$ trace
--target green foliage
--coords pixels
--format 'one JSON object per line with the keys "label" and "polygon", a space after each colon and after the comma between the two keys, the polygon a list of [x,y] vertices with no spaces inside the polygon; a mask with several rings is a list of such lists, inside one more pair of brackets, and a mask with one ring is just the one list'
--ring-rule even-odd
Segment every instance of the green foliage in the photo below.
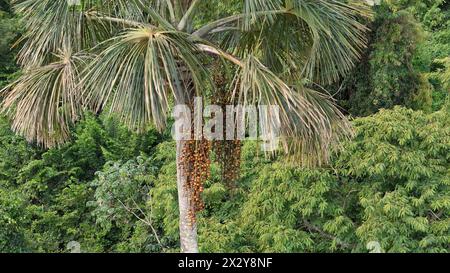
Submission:
{"label": "green foliage", "polygon": [[1,35],[0,40],[0,89],[6,85],[10,81],[15,77],[15,73],[18,69],[15,63],[15,50],[10,50],[18,38],[21,32],[21,28],[17,18],[13,15],[7,0],[5,3],[2,0],[0,3],[0,31]]}
{"label": "green foliage", "polygon": [[26,226],[26,220],[24,216],[24,212],[26,209],[26,203],[20,192],[16,189],[0,186],[0,191],[0,252],[24,252],[29,251],[28,245],[24,235]]}
{"label": "green foliage", "polygon": [[[257,155],[256,143],[247,143],[244,147],[242,174],[236,188],[232,189],[221,183],[213,168],[213,176],[207,184],[204,196],[207,208],[199,220],[199,241],[203,252],[368,252],[367,245],[377,241],[384,252],[449,252],[450,232],[449,212],[450,178],[450,121],[448,112],[444,110],[430,115],[398,107],[390,111],[384,110],[374,116],[356,120],[356,137],[344,145],[343,149],[337,153],[329,169],[299,169],[285,164],[282,158],[269,160]],[[171,143],[163,143],[154,159],[164,161],[151,192],[155,221],[161,224],[161,231],[173,239],[177,240],[177,224],[175,171],[174,156]]]}
{"label": "green foliage", "polygon": [[[287,166],[281,159],[269,160],[255,154],[255,143],[245,144],[242,176],[236,188],[230,189],[220,182],[218,173],[213,165],[213,176],[207,184],[204,196],[208,208],[199,218],[199,228],[201,251],[209,252],[367,252],[366,245],[371,242],[379,242],[385,252],[447,252],[450,238],[449,205],[449,172],[450,122],[448,112],[443,111],[430,115],[401,108],[390,111],[383,111],[375,116],[356,120],[357,135],[354,140],[347,143],[342,151],[337,154],[330,169],[312,170]],[[152,160],[159,169],[149,193],[151,200],[147,205],[152,207],[153,219],[162,235],[175,247],[178,236],[176,201],[176,171],[172,142],[160,144]]]}
{"label": "green foliage", "polygon": [[156,228],[153,223],[151,207],[147,207],[149,188],[153,186],[154,177],[152,175],[155,167],[150,164],[151,162],[140,155],[136,160],[131,160],[123,164],[119,162],[106,164],[101,172],[98,172],[97,177],[90,185],[95,188],[94,201],[89,203],[94,209],[92,212],[96,222],[103,231],[116,234],[114,240],[118,243],[109,251],[128,252],[157,252],[162,250],[162,242],[160,245],[156,238],[159,233],[152,233],[152,228]]}
{"label": "green foliage", "polygon": [[362,61],[350,76],[343,83],[339,93],[342,105],[346,107],[352,115],[363,116],[375,113],[381,108],[391,108],[395,105],[402,105],[410,108],[436,111],[440,110],[448,97],[449,91],[442,79],[442,73],[446,69],[441,61],[450,55],[450,29],[449,24],[450,12],[448,1],[442,0],[419,1],[413,0],[385,0],[376,10],[376,20],[371,24],[372,34],[370,46]]}
{"label": "green foliage", "polygon": [[207,1],[203,1],[200,3],[199,10],[196,14],[194,22],[194,28],[198,29],[200,27],[211,21],[219,19],[224,16],[228,16],[239,13],[243,8],[243,1],[239,0],[230,0],[226,2],[219,0],[211,0]]}
{"label": "green foliage", "polygon": [[421,21],[424,28],[427,32],[426,41],[418,46],[418,53],[413,64],[419,69],[427,74],[435,90],[433,93],[433,110],[437,110],[441,109],[449,94],[450,88],[446,83],[445,79],[446,63],[444,60],[450,56],[450,7],[448,1],[440,0],[436,1],[421,1],[413,6],[409,7],[412,13]]}
{"label": "green foliage", "polygon": [[[372,116],[355,120],[356,136],[337,151],[328,169],[304,169],[286,164],[283,157],[267,158],[258,152],[257,143],[247,142],[243,148],[241,177],[233,187],[222,182],[218,165],[212,165],[212,177],[206,182],[204,196],[206,209],[199,217],[199,244],[202,252],[369,252],[368,245],[379,244],[382,252],[448,252],[450,243],[450,117],[448,108],[432,114],[396,107]],[[73,143],[44,152],[30,146],[5,128],[1,132],[1,144],[8,150],[17,149],[13,156],[0,157],[2,175],[0,190],[0,250],[10,252],[30,251],[65,252],[67,243],[74,240],[80,242],[84,252],[179,252],[178,214],[174,141],[166,141],[152,131],[143,136],[131,134],[115,122],[89,116],[77,127]],[[139,153],[141,142],[151,143],[143,153]]]}
{"label": "green foliage", "polygon": [[55,252],[66,251],[67,243],[75,240],[81,243],[84,251],[120,251],[120,247],[116,246],[115,236],[128,231],[107,229],[98,224],[94,212],[95,208],[87,204],[95,200],[95,184],[91,183],[97,171],[101,170],[108,160],[129,160],[141,154],[150,153],[157,142],[161,141],[161,136],[153,130],[141,135],[131,133],[113,119],[99,119],[88,114],[74,131],[74,139],[72,143],[46,151],[30,146],[22,139],[14,136],[12,132],[6,129],[7,123],[3,120],[0,140],[2,156],[0,160],[0,205],[2,209],[0,251],[22,251]]}
{"label": "green foliage", "polygon": [[417,47],[422,42],[424,35],[420,25],[409,12],[404,10],[392,11],[392,7],[384,4],[377,8],[375,21],[371,24],[372,34],[372,41],[364,59],[354,71],[353,75],[346,79],[344,90],[348,100],[346,105],[350,112],[357,116],[366,116],[374,113],[383,108],[392,108],[396,105],[403,105],[414,109],[431,110],[433,88],[428,82],[428,78],[420,73],[413,63],[418,51]]}
{"label": "green foliage", "polygon": [[[206,182],[203,196],[206,208],[198,218],[200,251],[208,252],[450,252],[450,103],[448,96],[450,85],[450,51],[449,2],[444,0],[388,0],[379,8],[374,22],[370,48],[356,70],[344,83],[343,99],[352,114],[365,116],[376,112],[381,108],[391,108],[370,116],[353,120],[355,136],[336,151],[329,165],[323,168],[299,168],[287,163],[281,155],[268,158],[258,152],[258,143],[246,142],[242,154],[241,176],[234,186],[222,181],[218,164],[212,164],[212,177]],[[178,208],[176,178],[175,143],[151,128],[140,134],[133,133],[118,123],[118,118],[86,114],[80,123],[70,128],[73,142],[48,150],[31,145],[11,132],[9,122],[0,118],[0,252],[67,252],[67,242],[78,241],[84,252],[179,252]],[[16,69],[10,47],[21,29],[7,4],[0,0],[0,87],[13,77]],[[234,14],[243,8],[242,1],[214,1],[202,1],[191,27],[195,29],[215,19]],[[261,44],[266,50],[284,43]],[[394,105],[400,105],[427,111],[416,111]]]}
{"label": "green foliage", "polygon": [[352,177],[353,182],[361,187],[358,194],[359,204],[362,208],[361,223],[356,230],[359,239],[366,242],[377,240],[387,252],[444,252],[449,250],[450,229],[449,214],[449,189],[449,178],[450,117],[447,109],[428,116],[422,113],[396,107],[395,111],[383,111],[378,115],[356,121],[357,132],[358,136],[343,152],[337,162],[340,174]]}

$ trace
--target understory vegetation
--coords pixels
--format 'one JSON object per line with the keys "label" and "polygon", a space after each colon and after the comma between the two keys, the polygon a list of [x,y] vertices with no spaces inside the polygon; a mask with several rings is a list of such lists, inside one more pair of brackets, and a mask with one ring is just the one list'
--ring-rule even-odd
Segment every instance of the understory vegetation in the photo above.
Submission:
{"label": "understory vegetation", "polygon": [[[446,109],[430,114],[400,107],[389,110],[383,110],[372,116],[354,120],[356,135],[354,139],[345,143],[327,168],[305,169],[287,165],[279,158],[267,158],[255,152],[257,143],[248,142],[243,146],[241,177],[232,185],[222,183],[219,165],[213,164],[212,178],[207,181],[204,196],[206,208],[199,217],[199,244],[202,252],[367,252],[367,242],[379,242],[385,252],[445,252],[449,250],[450,210],[450,111]],[[1,126],[0,197],[1,204],[0,231],[0,246],[2,251],[11,252],[31,251],[50,252],[67,251],[67,242],[78,241],[85,252],[178,252],[178,219],[174,143],[166,136],[151,130],[144,135],[132,134],[112,120],[99,118],[89,115],[76,128],[73,142],[58,149],[42,150],[32,147],[9,131],[7,122],[3,121]]]}

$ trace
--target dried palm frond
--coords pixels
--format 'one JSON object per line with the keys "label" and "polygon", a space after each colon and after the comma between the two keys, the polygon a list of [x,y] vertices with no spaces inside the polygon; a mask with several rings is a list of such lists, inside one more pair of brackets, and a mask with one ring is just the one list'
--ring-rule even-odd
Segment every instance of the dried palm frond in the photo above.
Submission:
{"label": "dried palm frond", "polygon": [[51,147],[56,146],[65,142],[70,138],[70,125],[74,123],[79,118],[82,113],[81,92],[81,86],[79,86],[81,71],[82,67],[85,66],[88,56],[83,54],[73,54],[68,48],[64,51],[59,51],[54,57],[56,61],[47,65],[26,70],[18,80],[7,87],[2,91],[4,98],[1,106],[2,110],[12,117],[13,122],[12,125],[13,130],[24,136],[28,141],[37,143],[46,147]]}

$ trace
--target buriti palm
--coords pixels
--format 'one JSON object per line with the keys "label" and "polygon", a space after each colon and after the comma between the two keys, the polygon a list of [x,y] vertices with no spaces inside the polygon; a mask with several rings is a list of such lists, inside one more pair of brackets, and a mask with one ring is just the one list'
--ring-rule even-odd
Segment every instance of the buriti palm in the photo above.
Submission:
{"label": "buriti palm", "polygon": [[[173,104],[189,104],[195,96],[211,100],[223,95],[231,102],[243,105],[276,105],[280,107],[282,149],[294,163],[312,165],[326,162],[330,149],[349,133],[349,124],[320,86],[334,82],[351,70],[365,44],[364,33],[366,29],[358,20],[358,16],[368,16],[368,10],[362,1],[288,0],[231,0],[227,1],[205,0],[17,0],[16,9],[23,16],[26,32],[19,44],[22,48],[17,61],[23,66],[23,75],[3,92],[3,109],[11,116],[13,129],[31,141],[47,147],[60,145],[70,139],[70,126],[82,117],[85,110],[97,112],[104,110],[117,115],[132,129],[143,130],[151,125],[163,131]],[[185,252],[198,252],[195,216],[198,195],[193,195],[192,170],[186,167],[185,161],[193,151],[184,141],[177,141],[177,178],[180,218],[180,249]],[[207,158],[211,144],[201,141],[195,144]],[[220,8],[219,16],[205,13]],[[271,122],[271,117],[267,117],[267,127]]]}

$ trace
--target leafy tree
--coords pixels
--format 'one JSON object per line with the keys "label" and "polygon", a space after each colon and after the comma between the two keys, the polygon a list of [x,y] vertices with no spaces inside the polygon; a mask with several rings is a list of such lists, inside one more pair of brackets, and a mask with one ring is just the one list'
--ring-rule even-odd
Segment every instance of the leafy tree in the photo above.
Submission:
{"label": "leafy tree", "polygon": [[434,87],[433,98],[433,110],[440,110],[448,97],[449,89],[443,85],[440,74],[445,68],[441,60],[444,59],[450,55],[450,33],[449,29],[450,9],[449,1],[444,0],[440,0],[410,1],[389,1],[388,4],[395,10],[404,10],[415,16],[415,17],[425,31],[425,38],[424,42],[420,43],[417,48],[417,53],[414,59],[414,65],[420,72],[424,73]]}
{"label": "leafy tree", "polygon": [[[79,119],[86,108],[97,112],[106,108],[115,113],[131,128],[143,130],[152,124],[161,131],[165,128],[169,109],[172,101],[179,104],[189,104],[195,96],[205,96],[216,91],[210,70],[204,68],[212,63],[211,59],[223,59],[233,65],[234,80],[227,80],[228,90],[237,90],[238,94],[232,95],[238,103],[245,105],[260,104],[281,106],[282,135],[288,151],[299,156],[300,163],[319,163],[327,160],[328,148],[348,133],[348,125],[344,117],[326,96],[311,89],[314,84],[332,83],[351,70],[365,44],[364,34],[365,28],[356,18],[368,14],[364,5],[348,4],[338,1],[297,1],[293,0],[243,1],[235,11],[235,1],[224,7],[230,14],[196,24],[200,0],[155,1],[149,0],[82,1],[16,0],[16,8],[23,18],[26,29],[23,46],[17,57],[25,72],[9,89],[3,107],[13,118],[13,130],[25,136],[27,140],[49,147],[61,145],[70,139],[70,126]],[[194,188],[193,175],[183,168],[182,152],[190,149],[185,141],[177,141],[178,198],[180,213],[180,233],[181,251],[198,252],[195,213],[202,207],[195,201],[203,187]],[[83,147],[95,158],[96,149],[88,143]],[[192,158],[194,152],[186,152],[186,158]]]}
{"label": "leafy tree", "polygon": [[[268,159],[257,154],[254,143],[245,143],[243,153],[242,175],[231,192],[220,178],[220,173],[215,171],[217,166],[213,166],[213,176],[207,181],[204,195],[206,208],[199,217],[199,241],[203,252],[369,252],[368,245],[379,244],[383,252],[448,252],[450,236],[449,209],[449,176],[450,160],[448,154],[450,144],[449,117],[447,109],[432,114],[396,107],[392,110],[383,110],[376,115],[355,120],[356,136],[337,152],[328,168],[312,169],[286,165],[282,158]],[[153,222],[166,243],[167,251],[176,250],[178,237],[176,203],[176,184],[173,179],[176,175],[175,153],[172,148],[176,143],[168,142],[159,145],[157,151],[150,160],[158,170],[151,176],[150,199],[145,207],[152,210]],[[127,164],[137,164],[132,162],[120,166],[134,170]]]}
{"label": "leafy tree", "polygon": [[23,216],[26,209],[26,201],[22,198],[21,193],[11,187],[5,187],[3,184],[0,188],[0,223],[1,227],[0,232],[0,252],[11,252],[16,253],[29,251],[27,241],[24,235],[26,226],[26,218]]}
{"label": "leafy tree", "polygon": [[[373,116],[354,120],[356,136],[337,151],[328,167],[316,169],[288,166],[282,157],[267,158],[256,149],[258,142],[247,142],[242,149],[241,176],[231,190],[222,178],[219,164],[213,163],[211,178],[206,181],[204,194],[205,209],[198,217],[200,250],[207,252],[368,252],[367,245],[372,242],[378,242],[384,252],[447,252],[450,238],[449,207],[450,185],[449,181],[450,161],[448,153],[450,145],[449,108],[430,114],[396,107],[392,110],[384,110]],[[154,132],[143,136],[132,134],[115,122],[108,119],[101,121],[91,116],[77,125],[74,141],[60,148],[47,151],[31,146],[8,130],[8,123],[3,120],[0,132],[0,144],[4,153],[0,160],[1,179],[0,194],[0,252],[65,252],[68,242],[75,240],[81,243],[82,252],[179,252],[175,141],[166,141]],[[142,154],[140,143],[147,141],[158,145]],[[129,141],[140,137],[146,141]],[[89,152],[96,146],[96,153]]]}
{"label": "leafy tree", "polygon": [[0,252],[66,252],[69,241],[79,241],[83,251],[92,252],[137,251],[137,247],[121,248],[119,244],[133,234],[133,226],[127,225],[108,229],[101,225],[98,217],[91,204],[95,199],[95,191],[97,187],[92,184],[96,172],[102,170],[107,161],[129,160],[141,154],[151,154],[154,146],[164,138],[151,129],[145,134],[132,134],[115,120],[110,118],[99,119],[87,114],[85,119],[73,129],[74,141],[59,148],[53,148],[46,151],[30,145],[23,139],[14,135],[8,128],[9,124],[2,119],[0,134],[0,151],[2,155],[0,161],[0,206],[2,213],[0,235]]}
{"label": "leafy tree", "polygon": [[[386,251],[399,252],[433,252],[448,251],[449,229],[448,205],[449,187],[448,180],[449,162],[448,151],[450,136],[448,110],[445,109],[437,113],[427,116],[420,112],[397,108],[393,112],[383,111],[377,116],[357,121],[359,136],[351,147],[355,153],[351,156],[345,152],[338,166],[350,167],[349,174],[354,177],[355,182],[362,183],[362,187],[359,195],[359,201],[364,209],[363,221],[357,230],[358,237],[365,241],[378,240]],[[345,150],[352,153],[351,148]]]}
{"label": "leafy tree", "polygon": [[21,31],[20,25],[17,18],[13,14],[10,6],[9,1],[5,1],[1,0],[0,3],[0,33],[2,33],[2,37],[0,39],[0,88],[4,87],[7,83],[9,81],[13,79],[14,75],[12,75],[18,68],[14,60],[15,51],[11,51],[11,48],[18,37]]}
{"label": "leafy tree", "polygon": [[[95,208],[92,213],[95,217],[97,223],[107,230],[117,229],[123,227],[124,232],[120,233],[124,237],[118,239],[119,243],[116,247],[118,251],[137,252],[160,252],[165,250],[166,242],[160,236],[158,228],[155,223],[153,223],[151,207],[147,206],[149,194],[149,189],[153,186],[154,178],[150,173],[154,173],[155,166],[151,164],[152,162],[141,156],[135,160],[131,160],[125,163],[118,162],[112,163],[107,163],[102,171],[98,173],[98,177],[91,185],[95,190],[94,201],[90,204]],[[131,244],[126,242],[134,240],[137,242]]]}
{"label": "leafy tree", "polygon": [[448,97],[450,91],[450,87],[445,82],[445,71],[447,66],[444,60],[450,55],[450,25],[449,21],[450,17],[450,7],[447,1],[443,1],[432,1],[426,4],[422,3],[422,9],[418,9],[417,15],[421,20],[424,27],[428,32],[427,39],[425,43],[419,47],[419,53],[415,62],[417,66],[427,73],[429,73],[429,78],[435,89],[433,96],[433,109],[438,110],[443,107],[443,105]]}
{"label": "leafy tree", "polygon": [[381,5],[376,7],[376,19],[371,23],[372,35],[370,45],[363,60],[349,77],[341,85],[342,92],[341,97],[346,100],[345,105],[354,116],[366,116],[374,113],[383,108],[392,108],[396,105],[403,105],[414,109],[431,110],[433,87],[429,84],[427,76],[420,73],[414,65],[414,60],[418,53],[418,45],[422,43],[424,35],[420,25],[408,11],[402,9],[398,11],[383,1]]}

